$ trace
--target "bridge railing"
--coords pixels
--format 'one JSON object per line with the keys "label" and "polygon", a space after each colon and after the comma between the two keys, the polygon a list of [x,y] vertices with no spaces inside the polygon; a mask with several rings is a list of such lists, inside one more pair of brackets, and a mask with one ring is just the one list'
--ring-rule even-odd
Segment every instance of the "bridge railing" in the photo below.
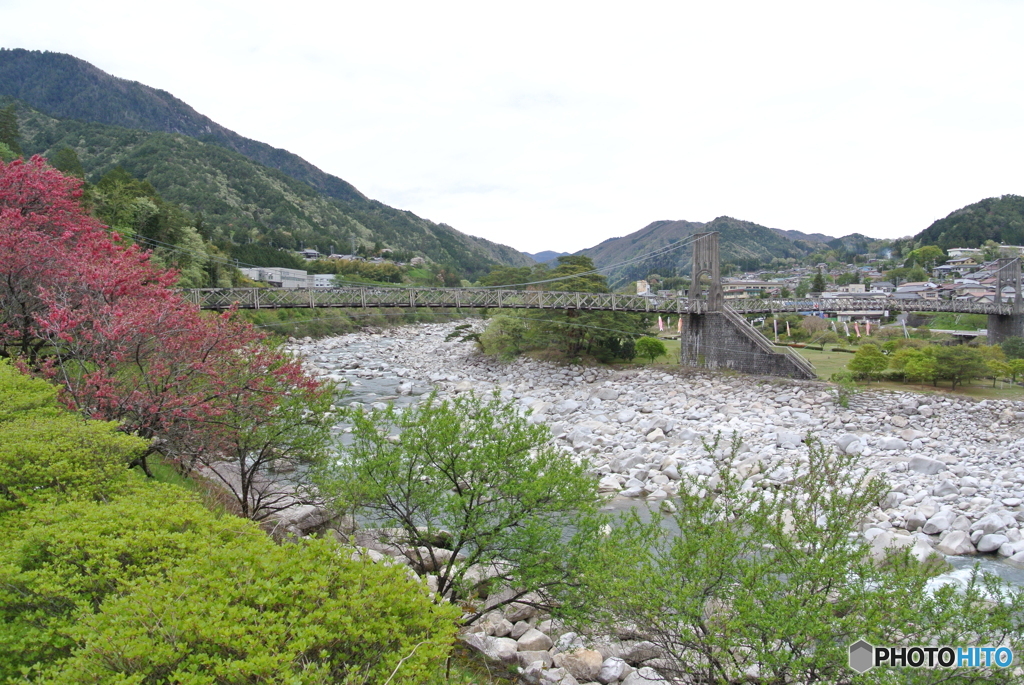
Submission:
{"label": "bridge railing", "polygon": [[[701,313],[707,311],[706,303],[699,301],[691,303],[684,297],[652,297],[615,293],[457,288],[392,288],[368,286],[324,289],[247,288],[227,289],[199,289],[183,291],[188,299],[201,308],[222,310],[235,306],[242,309],[326,307],[364,308],[368,307],[505,308],[568,309],[660,313]],[[743,299],[727,300],[727,306],[742,314],[789,312],[899,311],[938,311],[980,314],[1013,314],[1013,302],[985,303],[963,300],[876,298],[831,298]]]}

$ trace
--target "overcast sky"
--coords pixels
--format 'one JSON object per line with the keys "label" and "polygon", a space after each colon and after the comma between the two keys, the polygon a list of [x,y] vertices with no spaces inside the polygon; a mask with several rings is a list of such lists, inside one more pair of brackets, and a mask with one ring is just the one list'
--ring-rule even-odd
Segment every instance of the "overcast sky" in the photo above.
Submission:
{"label": "overcast sky", "polygon": [[114,75],[169,91],[215,121],[245,136],[290,150],[382,202],[525,251],[575,251],[664,219],[708,221],[722,214],[777,228],[842,235],[854,232],[890,238],[916,233],[957,208],[987,197],[1024,192],[1024,2],[1009,0],[806,2],[725,1],[625,3],[543,2],[192,2],[0,0],[0,45],[71,53]]}

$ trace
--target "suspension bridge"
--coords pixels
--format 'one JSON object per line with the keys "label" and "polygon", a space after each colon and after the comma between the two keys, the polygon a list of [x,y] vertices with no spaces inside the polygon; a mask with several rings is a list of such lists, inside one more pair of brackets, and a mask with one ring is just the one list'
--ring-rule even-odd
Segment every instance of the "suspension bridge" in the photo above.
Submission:
{"label": "suspension bridge", "polygon": [[[195,289],[182,291],[187,299],[202,309],[359,308],[532,309],[638,312],[681,317],[681,362],[686,364],[763,374],[815,378],[813,367],[792,350],[780,351],[744,319],[743,314],[875,312],[948,312],[988,315],[988,339],[994,343],[1013,335],[1024,335],[1020,259],[999,259],[995,300],[991,302],[897,297],[844,297],[825,295],[814,298],[778,298],[725,300],[720,275],[718,233],[695,234],[688,244],[693,244],[693,272],[690,292],[676,296],[659,296],[532,289],[531,285],[547,285],[558,279],[507,287],[469,288],[374,287],[365,286],[318,289],[265,288]],[[1005,299],[1002,294],[1007,286],[1013,288],[1013,296]]]}

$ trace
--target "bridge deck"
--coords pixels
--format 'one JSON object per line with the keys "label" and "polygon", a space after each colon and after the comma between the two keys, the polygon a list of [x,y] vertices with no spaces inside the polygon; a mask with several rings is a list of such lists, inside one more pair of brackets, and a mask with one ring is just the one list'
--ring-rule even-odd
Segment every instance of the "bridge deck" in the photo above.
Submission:
{"label": "bridge deck", "polygon": [[[572,309],[602,311],[669,313],[707,313],[707,303],[701,300],[691,303],[684,297],[651,297],[611,293],[455,288],[397,288],[347,287],[326,289],[241,288],[233,289],[196,289],[183,291],[187,299],[203,309],[223,310],[235,306],[241,309],[309,308],[313,307],[376,308],[388,307]],[[925,311],[1013,315],[1012,303],[980,303],[962,300],[909,300],[886,297],[880,298],[747,299],[728,301],[726,307],[740,313],[882,311]]]}

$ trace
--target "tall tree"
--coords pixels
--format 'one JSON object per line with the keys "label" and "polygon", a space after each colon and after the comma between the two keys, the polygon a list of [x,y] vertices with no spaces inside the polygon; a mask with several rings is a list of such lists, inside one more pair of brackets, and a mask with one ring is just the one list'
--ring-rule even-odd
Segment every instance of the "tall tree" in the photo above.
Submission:
{"label": "tall tree", "polygon": [[85,173],[77,153],[74,149],[68,146],[63,146],[54,155],[51,161],[52,165],[66,175],[74,176],[78,178],[85,178]]}
{"label": "tall tree", "polygon": [[824,292],[826,287],[826,280],[819,267],[812,281],[811,290],[818,293]]}
{"label": "tall tree", "polygon": [[7,107],[0,110],[0,143],[4,144],[13,152],[20,157],[23,153],[19,143],[21,136],[19,129],[15,105],[12,104]]}

